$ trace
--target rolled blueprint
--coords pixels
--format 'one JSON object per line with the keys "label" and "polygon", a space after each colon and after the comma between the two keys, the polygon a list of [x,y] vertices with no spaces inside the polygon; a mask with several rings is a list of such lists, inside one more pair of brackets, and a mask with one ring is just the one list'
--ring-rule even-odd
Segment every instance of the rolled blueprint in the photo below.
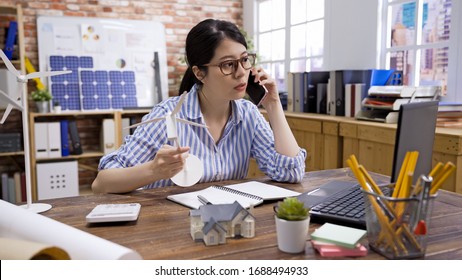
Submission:
{"label": "rolled blueprint", "polygon": [[64,224],[47,217],[29,211],[13,204],[0,200],[0,237],[18,239],[48,244],[61,248],[67,252],[71,259],[78,259],[82,260],[99,259],[104,260],[127,259],[138,260],[143,258],[137,252],[133,250],[88,233]]}

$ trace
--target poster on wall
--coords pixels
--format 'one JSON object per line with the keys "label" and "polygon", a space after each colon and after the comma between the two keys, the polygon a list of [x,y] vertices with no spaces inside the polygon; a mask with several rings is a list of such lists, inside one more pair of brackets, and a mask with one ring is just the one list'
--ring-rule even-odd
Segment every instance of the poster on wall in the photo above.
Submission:
{"label": "poster on wall", "polygon": [[71,74],[57,76],[47,81],[41,81],[47,84],[54,97],[59,98],[63,102],[69,101],[68,106],[63,106],[65,110],[80,110],[115,109],[131,107],[151,107],[168,97],[168,86],[165,31],[163,24],[153,21],[147,21],[112,19],[72,17],[61,17],[39,16],[37,20],[39,67],[40,71],[67,70],[72,70]]}

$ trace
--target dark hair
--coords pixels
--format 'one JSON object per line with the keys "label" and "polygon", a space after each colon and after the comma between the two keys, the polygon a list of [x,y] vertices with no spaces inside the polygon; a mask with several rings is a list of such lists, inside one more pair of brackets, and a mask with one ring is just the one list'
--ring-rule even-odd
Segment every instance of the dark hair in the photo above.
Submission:
{"label": "dark hair", "polygon": [[214,55],[216,47],[226,38],[242,44],[247,48],[247,44],[245,38],[235,24],[227,21],[211,19],[205,19],[191,29],[187,36],[185,49],[186,53],[186,62],[188,63],[188,67],[183,77],[179,91],[179,96],[185,91],[189,91],[195,83],[201,84],[201,81],[197,79],[192,71],[192,66],[199,66],[201,70],[206,73],[207,69],[205,66],[200,66],[210,62]]}

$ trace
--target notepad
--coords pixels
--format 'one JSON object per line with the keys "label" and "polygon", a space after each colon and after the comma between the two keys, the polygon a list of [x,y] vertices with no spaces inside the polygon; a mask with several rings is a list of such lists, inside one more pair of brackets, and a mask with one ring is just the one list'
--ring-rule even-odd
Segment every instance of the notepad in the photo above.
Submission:
{"label": "notepad", "polygon": [[326,257],[347,257],[362,256],[366,256],[368,251],[366,247],[361,244],[357,244],[355,248],[348,248],[330,243],[315,240],[311,240],[312,247],[318,251],[321,256]]}
{"label": "notepad", "polygon": [[311,239],[314,240],[322,241],[331,243],[349,248],[355,248],[357,245],[360,239],[366,235],[366,231],[364,230],[343,226],[327,223],[326,223],[314,231],[311,235]]}
{"label": "notepad", "polygon": [[243,208],[248,208],[252,205],[255,206],[260,204],[267,200],[276,200],[288,197],[300,195],[300,193],[280,187],[255,181],[250,181],[248,182],[223,186],[212,186],[202,190],[172,195],[170,195],[166,198],[190,208],[198,209],[203,204],[199,201],[198,196],[201,196],[213,204],[225,204],[234,203],[236,200]]}

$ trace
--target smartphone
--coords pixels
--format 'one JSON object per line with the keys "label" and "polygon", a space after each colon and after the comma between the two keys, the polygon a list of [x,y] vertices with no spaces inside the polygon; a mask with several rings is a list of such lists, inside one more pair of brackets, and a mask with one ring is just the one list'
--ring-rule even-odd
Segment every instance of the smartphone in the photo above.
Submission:
{"label": "smartphone", "polygon": [[250,73],[247,85],[246,91],[251,100],[255,105],[259,106],[264,98],[268,92],[266,88],[258,83],[259,82],[254,82],[255,76],[251,74]]}

